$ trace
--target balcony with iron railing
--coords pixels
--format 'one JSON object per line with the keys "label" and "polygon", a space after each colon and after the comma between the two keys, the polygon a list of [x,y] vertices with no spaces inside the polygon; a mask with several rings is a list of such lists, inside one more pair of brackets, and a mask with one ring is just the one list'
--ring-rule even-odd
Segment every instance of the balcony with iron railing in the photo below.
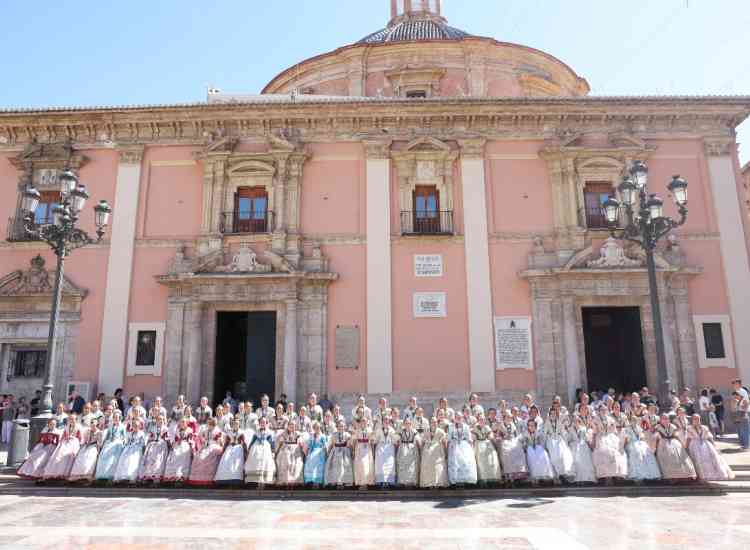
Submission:
{"label": "balcony with iron railing", "polygon": [[9,218],[6,233],[6,240],[9,242],[26,242],[39,241],[38,237],[33,235],[26,231],[24,223],[24,218],[21,216]]}
{"label": "balcony with iron railing", "polygon": [[443,211],[401,211],[401,229],[402,235],[454,235],[454,228],[453,211],[449,210]]}
{"label": "balcony with iron railing", "polygon": [[219,231],[224,235],[243,234],[259,234],[270,233],[273,231],[274,219],[274,213],[271,211],[254,211],[250,212],[240,211],[222,212]]}

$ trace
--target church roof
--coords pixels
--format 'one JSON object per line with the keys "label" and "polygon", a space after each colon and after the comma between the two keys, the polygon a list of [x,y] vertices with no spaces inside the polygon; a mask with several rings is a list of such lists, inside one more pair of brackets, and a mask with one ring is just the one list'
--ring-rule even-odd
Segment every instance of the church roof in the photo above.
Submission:
{"label": "church roof", "polygon": [[372,44],[413,41],[450,40],[460,40],[472,35],[464,31],[447,25],[444,21],[433,19],[407,19],[384,28],[361,39],[357,44]]}

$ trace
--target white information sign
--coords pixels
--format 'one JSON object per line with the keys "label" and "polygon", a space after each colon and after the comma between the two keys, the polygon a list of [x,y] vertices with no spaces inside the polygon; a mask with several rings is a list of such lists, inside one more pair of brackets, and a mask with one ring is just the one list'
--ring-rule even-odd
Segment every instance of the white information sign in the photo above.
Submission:
{"label": "white information sign", "polygon": [[513,369],[533,369],[533,351],[531,331],[531,317],[494,317],[495,329],[496,363],[496,370]]}
{"label": "white information sign", "polygon": [[442,318],[447,316],[446,299],[446,292],[434,292],[432,293],[414,293],[413,300],[413,313],[415,318]]}
{"label": "white information sign", "polygon": [[443,277],[443,256],[439,254],[425,255],[418,254],[414,256],[414,263],[415,277]]}

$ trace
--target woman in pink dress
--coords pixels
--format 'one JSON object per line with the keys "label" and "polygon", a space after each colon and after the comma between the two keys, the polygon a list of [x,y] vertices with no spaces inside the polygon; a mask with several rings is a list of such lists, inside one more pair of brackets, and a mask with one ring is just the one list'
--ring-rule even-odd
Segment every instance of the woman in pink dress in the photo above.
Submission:
{"label": "woman in pink dress", "polygon": [[158,484],[162,479],[166,462],[169,452],[169,430],[165,415],[159,415],[153,423],[149,424],[147,431],[147,442],[139,476],[140,483],[151,483]]}
{"label": "woman in pink dress", "polygon": [[188,479],[192,463],[193,447],[193,432],[188,425],[187,419],[183,417],[178,422],[176,431],[172,439],[171,449],[167,459],[162,482],[169,483],[181,483]]}
{"label": "woman in pink dress", "polygon": [[216,418],[209,418],[197,439],[197,448],[193,460],[189,478],[187,484],[195,486],[209,486],[213,485],[218,466],[224,452],[223,439],[223,432],[217,426]]}
{"label": "woman in pink dress", "polygon": [[42,477],[46,481],[67,479],[80,448],[83,437],[81,431],[78,426],[76,414],[71,414],[67,417],[65,427],[60,436],[59,443],[46,464]]}
{"label": "woman in pink dress", "polygon": [[57,429],[57,420],[53,417],[48,420],[47,425],[42,431],[39,441],[32,450],[28,457],[17,471],[17,475],[22,478],[36,480],[41,479],[46,465],[58,444],[61,431]]}
{"label": "woman in pink dress", "polygon": [[687,431],[687,449],[695,467],[698,478],[703,481],[726,481],[734,479],[735,475],[724,459],[719,453],[714,444],[714,437],[708,426],[702,425],[701,420],[701,415],[694,413]]}

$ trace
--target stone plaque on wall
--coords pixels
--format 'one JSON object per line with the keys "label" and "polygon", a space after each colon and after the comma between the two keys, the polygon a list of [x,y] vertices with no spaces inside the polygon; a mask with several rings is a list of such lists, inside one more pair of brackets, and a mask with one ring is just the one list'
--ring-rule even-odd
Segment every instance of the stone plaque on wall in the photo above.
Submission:
{"label": "stone plaque on wall", "polygon": [[415,277],[441,277],[443,274],[443,256],[439,254],[418,254],[414,256],[414,263]]}
{"label": "stone plaque on wall", "polygon": [[335,336],[335,363],[337,369],[358,369],[360,357],[360,327],[356,326],[337,326]]}
{"label": "stone plaque on wall", "polygon": [[446,293],[442,292],[434,292],[430,293],[414,293],[413,302],[413,314],[415,318],[441,318],[447,316],[446,297]]}
{"label": "stone plaque on wall", "polygon": [[511,369],[533,369],[533,353],[531,333],[531,317],[496,317],[494,321],[495,325],[496,370]]}

